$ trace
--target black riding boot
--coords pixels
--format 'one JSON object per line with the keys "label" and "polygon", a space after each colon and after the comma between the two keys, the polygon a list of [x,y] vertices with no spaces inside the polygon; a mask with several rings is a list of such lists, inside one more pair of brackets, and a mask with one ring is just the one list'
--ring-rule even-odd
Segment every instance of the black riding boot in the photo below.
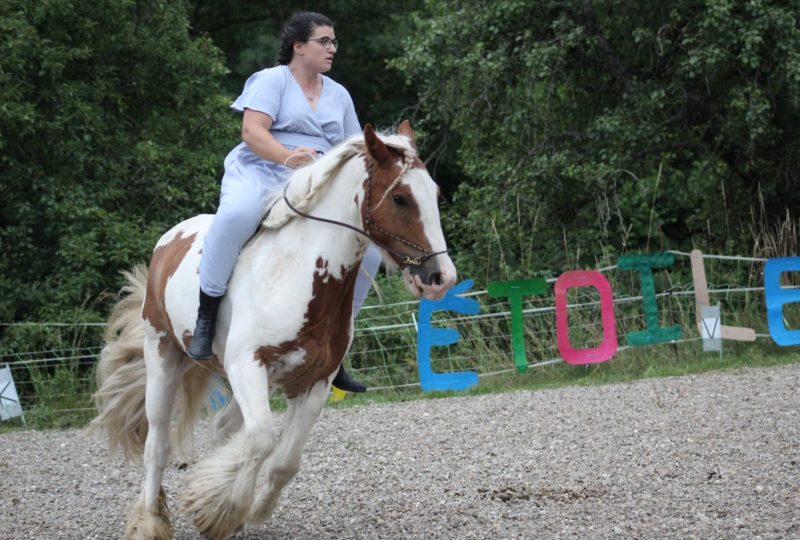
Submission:
{"label": "black riding boot", "polygon": [[218,308],[221,301],[222,297],[212,297],[200,290],[200,301],[197,320],[191,344],[187,350],[188,356],[195,360],[204,360],[213,357],[212,345],[215,333],[215,327]]}
{"label": "black riding boot", "polygon": [[341,390],[358,393],[366,392],[367,386],[355,379],[347,372],[342,364],[339,368],[339,370],[332,383],[333,386]]}

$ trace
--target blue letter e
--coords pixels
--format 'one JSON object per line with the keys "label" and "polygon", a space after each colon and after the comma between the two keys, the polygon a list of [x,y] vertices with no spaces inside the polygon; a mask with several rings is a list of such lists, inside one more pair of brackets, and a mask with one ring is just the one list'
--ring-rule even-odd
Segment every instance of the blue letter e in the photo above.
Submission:
{"label": "blue letter e", "polygon": [[769,258],[766,263],[764,276],[768,326],[771,337],[778,345],[787,346],[800,344],[800,330],[790,330],[784,325],[783,306],[788,303],[800,302],[800,289],[790,289],[782,288],[780,284],[780,276],[782,272],[800,271],[800,257],[791,257],[787,258]]}
{"label": "blue letter e", "polygon": [[472,287],[474,280],[466,280],[450,289],[443,298],[433,301],[425,299],[421,300],[419,310],[417,353],[418,357],[418,368],[421,386],[424,391],[464,390],[478,383],[478,374],[474,371],[469,371],[442,373],[434,373],[431,367],[430,350],[432,346],[444,346],[456,343],[460,337],[457,329],[447,328],[431,328],[431,314],[435,311],[455,311],[459,313],[473,315],[478,313],[480,308],[478,301],[457,296]]}

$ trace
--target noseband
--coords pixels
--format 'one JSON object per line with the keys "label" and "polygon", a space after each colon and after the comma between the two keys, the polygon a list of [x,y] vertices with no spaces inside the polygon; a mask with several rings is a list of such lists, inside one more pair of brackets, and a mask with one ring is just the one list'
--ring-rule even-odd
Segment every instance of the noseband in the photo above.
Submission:
{"label": "noseband", "polygon": [[[303,212],[292,205],[286,194],[288,186],[288,182],[283,193],[283,198],[288,207],[299,216],[309,219],[341,226],[352,230],[365,237],[400,260],[399,266],[404,269],[408,267],[419,267],[429,259],[447,252],[446,250],[430,253],[421,246],[394,234],[378,226],[371,217],[373,209],[368,205],[365,220],[366,228],[380,232],[403,244],[412,248],[423,254],[415,257],[396,251],[377,239],[366,231],[343,222],[311,215]],[[384,196],[375,208],[381,205],[384,199],[395,187],[410,167],[410,159],[405,159],[400,173],[387,190]],[[369,205],[373,174],[370,166],[368,171],[366,193],[366,201]]]}

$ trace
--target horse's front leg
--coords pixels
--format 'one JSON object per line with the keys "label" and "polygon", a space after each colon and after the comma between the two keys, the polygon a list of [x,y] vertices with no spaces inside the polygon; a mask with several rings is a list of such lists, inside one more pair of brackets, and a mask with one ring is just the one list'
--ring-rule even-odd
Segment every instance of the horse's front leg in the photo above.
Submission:
{"label": "horse's front leg", "polygon": [[213,448],[223,445],[236,433],[243,427],[243,420],[241,411],[235,398],[231,398],[229,402],[218,412],[214,416],[210,426],[210,433]]}
{"label": "horse's front leg", "polygon": [[246,351],[227,357],[226,370],[236,401],[241,409],[244,425],[230,440],[192,468],[188,486],[184,496],[184,507],[198,529],[211,539],[223,539],[228,537],[245,522],[253,502],[255,483],[260,468],[275,446],[276,432],[269,404],[267,370],[256,362],[254,351]]}
{"label": "horse's front leg", "polygon": [[164,469],[167,463],[170,447],[170,422],[174,399],[183,373],[187,366],[183,360],[182,352],[173,346],[159,346],[161,340],[147,337],[144,342],[144,354],[146,365],[146,377],[145,410],[148,422],[148,431],[144,452],[145,481],[141,494],[129,510],[126,538],[133,539],[164,539],[171,538],[172,532],[165,494],[161,484]]}
{"label": "horse's front leg", "polygon": [[258,491],[249,521],[264,521],[271,517],[283,488],[299,471],[301,455],[309,434],[320,414],[329,392],[330,386],[326,379],[316,383],[308,393],[287,400],[287,411],[283,419],[280,439],[273,455],[267,462],[260,480],[263,482]]}

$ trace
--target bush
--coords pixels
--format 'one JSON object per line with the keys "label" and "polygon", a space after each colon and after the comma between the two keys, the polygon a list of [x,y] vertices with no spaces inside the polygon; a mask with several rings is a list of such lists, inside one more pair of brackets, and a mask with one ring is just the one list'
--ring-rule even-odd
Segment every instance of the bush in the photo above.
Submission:
{"label": "bush", "polygon": [[[224,153],[236,138],[237,120],[229,111],[218,82],[225,71],[218,51],[207,38],[189,36],[185,3],[162,0],[44,0],[36,2],[7,0],[0,16],[0,174],[3,183],[4,209],[0,216],[0,317],[2,321],[51,320],[102,320],[110,298],[103,293],[117,290],[121,282],[119,271],[147,259],[158,237],[176,222],[215,207]],[[42,336],[42,347],[53,338]],[[11,336],[5,331],[0,344]]]}

